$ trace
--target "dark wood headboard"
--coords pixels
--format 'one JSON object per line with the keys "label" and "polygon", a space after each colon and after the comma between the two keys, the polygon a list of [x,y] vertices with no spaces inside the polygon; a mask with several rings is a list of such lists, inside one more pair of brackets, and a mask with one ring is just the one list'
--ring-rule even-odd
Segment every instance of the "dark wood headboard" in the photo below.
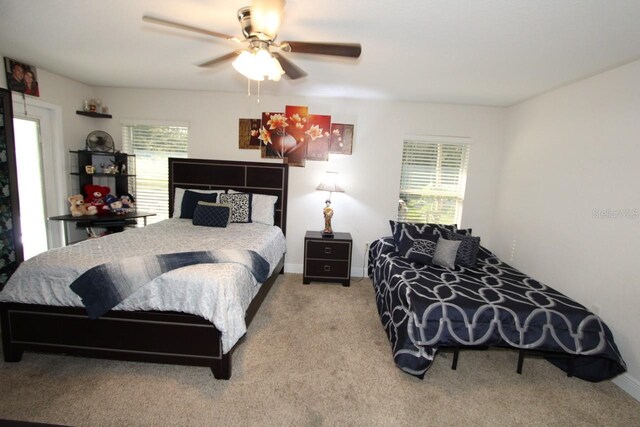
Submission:
{"label": "dark wood headboard", "polygon": [[276,204],[274,222],[286,234],[287,203],[288,187],[288,165],[275,163],[212,160],[204,159],[177,158],[169,158],[169,214],[173,215],[174,198],[175,188],[188,188],[206,190],[223,190],[232,189],[238,191],[279,196]]}

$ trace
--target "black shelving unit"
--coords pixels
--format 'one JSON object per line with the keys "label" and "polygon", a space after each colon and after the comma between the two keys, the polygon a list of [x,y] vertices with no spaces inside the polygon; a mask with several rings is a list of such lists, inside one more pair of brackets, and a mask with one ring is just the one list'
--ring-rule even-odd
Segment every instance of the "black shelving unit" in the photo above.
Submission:
{"label": "black shelving unit", "polygon": [[[127,193],[132,194],[135,198],[135,155],[118,152],[102,152],[86,150],[71,150],[70,155],[76,157],[77,161],[71,161],[72,167],[70,174],[77,177],[79,186],[78,190],[86,197],[84,190],[85,185],[89,184],[102,185],[110,187],[111,193],[117,196]],[[120,166],[119,173],[103,173],[102,168],[113,164]],[[91,174],[86,172],[85,166],[93,166],[97,172]],[[123,164],[125,168],[125,173],[120,172]]]}

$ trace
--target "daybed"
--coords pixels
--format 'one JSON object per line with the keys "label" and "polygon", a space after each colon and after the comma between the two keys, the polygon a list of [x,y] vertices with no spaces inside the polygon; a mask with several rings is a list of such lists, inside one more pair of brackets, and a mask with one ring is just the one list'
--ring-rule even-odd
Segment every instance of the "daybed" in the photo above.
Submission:
{"label": "daybed", "polygon": [[522,370],[522,356],[531,352],[542,354],[545,358],[571,375],[590,381],[599,381],[611,378],[625,371],[626,367],[607,325],[597,316],[570,298],[511,267],[485,248],[480,246],[475,265],[468,267],[456,265],[452,268],[412,261],[413,255],[401,250],[424,238],[425,234],[441,234],[449,238],[457,229],[444,230],[437,225],[396,223],[392,221],[392,230],[395,237],[386,237],[372,242],[369,253],[369,275],[372,279],[376,294],[378,312],[391,344],[394,361],[399,368],[412,375],[423,378],[439,350],[454,350],[456,361],[459,349],[477,349],[491,346],[512,348],[520,351],[518,371]]}

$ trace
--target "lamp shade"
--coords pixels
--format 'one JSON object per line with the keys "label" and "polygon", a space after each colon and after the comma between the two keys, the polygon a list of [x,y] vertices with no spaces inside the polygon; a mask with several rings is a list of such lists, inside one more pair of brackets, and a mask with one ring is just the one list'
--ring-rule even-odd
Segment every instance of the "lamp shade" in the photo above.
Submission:
{"label": "lamp shade", "polygon": [[262,81],[267,77],[270,80],[279,81],[284,71],[277,59],[272,56],[267,49],[260,48],[252,51],[248,50],[242,51],[236,60],[232,64],[235,69],[240,73],[251,80]]}
{"label": "lamp shade", "polygon": [[338,192],[346,192],[337,182],[337,178],[338,176],[337,172],[327,171],[324,176],[322,182],[315,189],[321,191]]}

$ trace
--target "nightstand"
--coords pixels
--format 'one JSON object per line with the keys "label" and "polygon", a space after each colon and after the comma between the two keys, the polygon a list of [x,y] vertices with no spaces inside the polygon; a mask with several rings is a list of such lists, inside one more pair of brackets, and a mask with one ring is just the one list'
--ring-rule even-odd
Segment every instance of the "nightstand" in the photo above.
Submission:
{"label": "nightstand", "polygon": [[352,238],[350,233],[345,233],[335,232],[333,238],[323,238],[321,232],[317,231],[307,231],[305,236],[304,247],[304,263],[303,284],[308,284],[312,281],[325,282],[335,282],[342,283],[343,286],[350,286],[351,259],[352,247]]}

